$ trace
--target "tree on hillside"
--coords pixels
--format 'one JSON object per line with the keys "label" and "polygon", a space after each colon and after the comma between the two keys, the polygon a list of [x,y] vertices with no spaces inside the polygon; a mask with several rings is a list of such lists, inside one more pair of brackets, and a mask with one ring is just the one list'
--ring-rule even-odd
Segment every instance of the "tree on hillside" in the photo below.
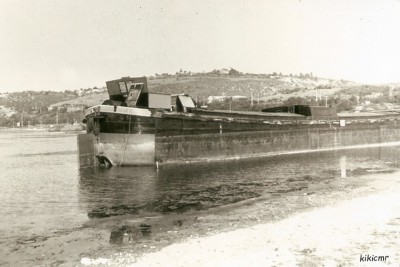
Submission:
{"label": "tree on hillside", "polygon": [[341,99],[337,105],[336,107],[337,111],[338,112],[345,111],[349,111],[354,109],[354,103],[353,103],[350,101],[346,99]]}
{"label": "tree on hillside", "polygon": [[283,104],[288,106],[297,105],[302,105],[309,104],[308,100],[306,98],[300,97],[291,97],[287,99],[286,99]]}
{"label": "tree on hillside", "polygon": [[235,76],[240,75],[240,72],[232,68],[229,70],[229,75]]}

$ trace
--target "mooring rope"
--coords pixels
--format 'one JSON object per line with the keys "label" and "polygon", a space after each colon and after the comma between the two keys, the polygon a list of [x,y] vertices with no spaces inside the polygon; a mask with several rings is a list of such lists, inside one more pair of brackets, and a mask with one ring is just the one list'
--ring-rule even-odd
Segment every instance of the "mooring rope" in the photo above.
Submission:
{"label": "mooring rope", "polygon": [[125,142],[123,156],[121,161],[119,165],[120,166],[121,166],[123,162],[125,157],[126,149],[130,134],[131,126],[131,120],[132,116],[130,114],[129,116],[128,132],[127,136],[126,134],[125,137]]}

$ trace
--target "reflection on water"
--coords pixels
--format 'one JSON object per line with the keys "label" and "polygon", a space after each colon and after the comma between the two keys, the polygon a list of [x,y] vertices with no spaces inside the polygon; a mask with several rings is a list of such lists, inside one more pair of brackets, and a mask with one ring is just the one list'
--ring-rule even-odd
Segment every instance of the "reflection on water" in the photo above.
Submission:
{"label": "reflection on water", "polygon": [[371,148],[355,150],[314,153],[273,157],[240,161],[173,166],[163,166],[158,170],[153,167],[130,167],[112,168],[107,170],[89,169],[80,171],[80,201],[84,206],[90,218],[98,218],[129,214],[133,214],[143,216],[155,213],[184,212],[190,210],[202,210],[237,202],[247,199],[302,190],[301,189],[334,187],[337,179],[361,175],[390,168],[395,169],[399,167],[397,156],[400,147],[388,147],[384,148]]}
{"label": "reflection on water", "polygon": [[346,155],[344,155],[340,157],[340,166],[341,176],[342,178],[346,178],[347,174],[346,167]]}

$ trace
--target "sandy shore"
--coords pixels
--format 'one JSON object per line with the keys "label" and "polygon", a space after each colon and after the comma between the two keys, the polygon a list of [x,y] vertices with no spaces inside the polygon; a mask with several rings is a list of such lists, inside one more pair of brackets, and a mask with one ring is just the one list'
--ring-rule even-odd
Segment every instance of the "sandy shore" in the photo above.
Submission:
{"label": "sandy shore", "polygon": [[[397,175],[379,175],[374,177],[374,181],[369,184],[368,189],[363,189],[352,193],[364,196],[355,197],[351,196],[345,200],[340,200],[325,206],[290,215],[284,219],[267,223],[257,224],[249,227],[198,238],[190,238],[182,242],[168,246],[154,253],[146,253],[133,261],[137,261],[127,266],[294,266],[400,266],[400,179],[393,179]],[[131,257],[126,254],[111,261],[102,261],[108,265],[125,265],[124,258]],[[378,258],[373,256],[389,256],[384,258]]]}

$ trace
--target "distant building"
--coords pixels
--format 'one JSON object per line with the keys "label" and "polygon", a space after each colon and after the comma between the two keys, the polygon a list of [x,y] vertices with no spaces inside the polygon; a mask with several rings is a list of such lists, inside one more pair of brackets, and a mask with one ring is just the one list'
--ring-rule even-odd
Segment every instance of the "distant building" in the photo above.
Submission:
{"label": "distant building", "polygon": [[228,75],[229,73],[229,69],[223,68],[220,70],[220,74]]}
{"label": "distant building", "polygon": [[377,93],[372,93],[368,95],[365,96],[365,98],[374,99],[379,98],[383,96],[383,93],[381,92],[375,92]]}
{"label": "distant building", "polygon": [[86,106],[84,105],[71,105],[67,107],[67,112],[73,112],[82,111],[84,110]]}

